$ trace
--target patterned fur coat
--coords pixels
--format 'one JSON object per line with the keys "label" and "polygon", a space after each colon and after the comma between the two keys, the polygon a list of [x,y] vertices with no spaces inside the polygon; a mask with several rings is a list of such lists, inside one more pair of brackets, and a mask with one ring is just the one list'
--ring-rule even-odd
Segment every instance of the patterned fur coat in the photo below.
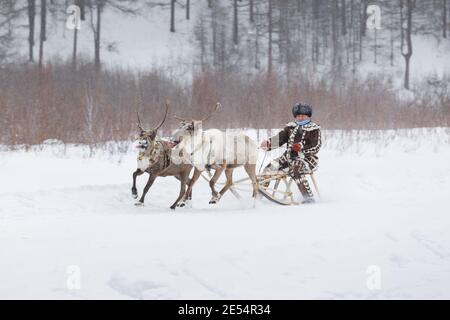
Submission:
{"label": "patterned fur coat", "polygon": [[[288,123],[284,129],[275,136],[269,139],[269,151],[287,144],[287,148],[285,154],[283,155],[288,161],[297,159],[298,158],[304,158],[310,165],[312,170],[317,166],[318,160],[317,154],[319,151],[322,144],[320,126],[311,121],[308,124],[300,126],[293,122]],[[300,145],[300,151],[295,151],[296,147],[295,144]]]}

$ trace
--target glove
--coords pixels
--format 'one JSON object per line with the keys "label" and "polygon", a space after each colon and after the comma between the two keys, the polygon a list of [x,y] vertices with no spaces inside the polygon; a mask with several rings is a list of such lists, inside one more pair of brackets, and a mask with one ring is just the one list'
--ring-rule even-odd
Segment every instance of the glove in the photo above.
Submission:
{"label": "glove", "polygon": [[264,150],[268,150],[270,146],[270,141],[266,140],[267,141],[263,141],[260,146],[261,149]]}
{"label": "glove", "polygon": [[299,143],[295,143],[296,144],[293,144],[291,149],[293,150],[291,151],[300,152],[301,150],[301,145]]}

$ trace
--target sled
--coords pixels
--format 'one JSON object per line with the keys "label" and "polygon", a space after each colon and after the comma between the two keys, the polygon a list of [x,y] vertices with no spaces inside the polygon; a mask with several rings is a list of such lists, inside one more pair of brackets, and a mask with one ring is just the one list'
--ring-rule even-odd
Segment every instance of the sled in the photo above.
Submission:
{"label": "sled", "polygon": [[[281,171],[271,172],[258,174],[257,178],[259,185],[259,193],[265,198],[272,202],[285,206],[298,205],[298,202],[294,200],[294,195],[292,191],[292,187],[296,188],[297,187],[292,178],[285,172]],[[250,177],[235,180],[230,188],[230,190],[237,199],[242,199],[238,191],[242,191],[251,193],[252,189],[252,185]],[[312,180],[314,188],[318,196],[320,197],[318,190],[316,181],[312,171],[306,175]],[[202,177],[209,182],[209,179],[202,174]],[[217,182],[217,185],[224,185],[224,183]],[[211,174],[208,171],[208,173],[211,178]]]}

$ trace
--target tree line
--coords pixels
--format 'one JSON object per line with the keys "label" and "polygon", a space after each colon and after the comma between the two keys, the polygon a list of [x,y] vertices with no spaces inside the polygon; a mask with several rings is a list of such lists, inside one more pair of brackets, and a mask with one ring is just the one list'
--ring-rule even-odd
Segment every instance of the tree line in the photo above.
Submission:
{"label": "tree line", "polygon": [[[414,35],[422,35],[448,42],[450,7],[450,0],[289,0],[63,0],[3,0],[0,5],[0,63],[12,55],[14,41],[13,30],[26,14],[28,34],[28,60],[41,66],[44,62],[46,37],[49,20],[65,20],[68,15],[67,9],[71,4],[80,7],[79,18],[90,26],[93,36],[94,65],[99,70],[101,65],[102,18],[106,10],[113,10],[124,15],[145,15],[148,10],[161,10],[167,14],[168,28],[173,33],[178,32],[176,21],[180,19],[190,20],[195,25],[194,34],[196,41],[196,62],[199,70],[204,71],[209,68],[224,70],[235,68],[252,72],[263,70],[270,73],[275,72],[289,79],[301,73],[316,74],[327,74],[336,81],[344,74],[355,74],[364,62],[388,63],[393,67],[399,57],[403,57],[404,87],[409,89],[411,85],[411,58],[414,53]],[[367,29],[368,20],[375,19],[368,10],[371,5],[380,7],[381,29]],[[73,33],[72,61],[76,66],[78,29],[74,28]],[[194,4],[199,8],[196,15],[192,17],[191,8]],[[36,26],[36,16],[41,22]]]}
{"label": "tree line", "polygon": [[[381,0],[375,1],[359,0],[233,0],[231,1],[208,1],[210,10],[204,11],[197,20],[195,33],[198,44],[198,62],[202,70],[212,67],[221,69],[242,68],[257,70],[264,69],[270,73],[275,70],[288,78],[306,72],[312,75],[319,72],[326,73],[337,80],[345,73],[355,74],[364,62],[389,63],[392,67],[396,62],[396,57],[402,57],[404,72],[404,87],[410,89],[410,63],[414,50],[413,35],[421,35],[434,38],[438,41],[448,41],[450,8],[450,0]],[[381,18],[381,29],[371,29],[367,27],[371,20]],[[380,17],[371,16],[370,5],[376,5],[380,10]]]}
{"label": "tree line", "polygon": [[[54,138],[67,142],[97,143],[101,141],[130,139],[136,131],[136,111],[140,111],[144,123],[151,127],[153,119],[159,119],[166,98],[171,100],[171,113],[186,118],[199,118],[210,111],[218,100],[225,109],[207,124],[221,128],[281,128],[290,118],[290,107],[300,99],[312,103],[317,121],[327,129],[376,129],[441,126],[450,126],[450,76],[428,76],[411,86],[409,63],[415,52],[414,35],[422,35],[448,42],[449,0],[408,0],[376,1],[381,10],[381,29],[367,29],[367,21],[371,19],[368,1],[360,0],[190,0],[164,1],[110,0],[1,0],[0,5],[0,145],[35,144]],[[195,44],[194,71],[188,81],[181,81],[165,68],[150,68],[133,72],[117,67],[113,69],[102,68],[102,24],[105,11],[114,10],[122,15],[144,14],[157,7],[167,15],[167,29],[175,33],[181,31],[177,21],[185,19],[193,23]],[[77,28],[73,29],[73,56],[66,61],[46,60],[46,37],[52,21],[66,21],[69,6],[75,3],[80,9],[80,19],[89,24],[92,35],[93,59],[79,56],[77,49]],[[403,85],[414,90],[414,99],[405,99],[397,93],[389,75],[362,75],[357,71],[367,62],[396,66],[399,60],[405,69]],[[20,58],[14,54],[18,41],[26,41],[28,48],[27,63],[17,63]],[[20,27],[27,31],[27,39],[16,39],[14,32]],[[178,124],[172,117],[166,124],[164,130],[172,129]]]}
{"label": "tree line", "polygon": [[[67,143],[77,143],[94,144],[98,142],[128,140],[138,133],[136,112],[139,112],[144,127],[152,127],[162,116],[166,99],[170,100],[169,118],[160,133],[167,135],[179,124],[173,116],[198,119],[212,111],[217,101],[221,102],[223,109],[203,125],[207,128],[282,128],[291,118],[291,107],[299,98],[312,104],[314,109],[314,119],[325,129],[393,129],[398,128],[450,126],[450,76],[441,81],[433,78],[424,79],[423,86],[413,101],[401,100],[387,78],[374,77],[358,78],[339,86],[326,86],[307,77],[298,77],[287,83],[274,75],[266,72],[251,74],[234,71],[225,73],[211,70],[195,74],[191,82],[181,83],[168,76],[167,70],[161,69],[145,70],[137,74],[128,70],[119,69],[96,71],[91,62],[80,59],[76,73],[70,61],[63,63],[49,63],[41,68],[37,65],[5,66],[0,73],[0,145],[28,145],[39,144],[48,139],[57,139]],[[427,90],[431,82],[434,90]]]}

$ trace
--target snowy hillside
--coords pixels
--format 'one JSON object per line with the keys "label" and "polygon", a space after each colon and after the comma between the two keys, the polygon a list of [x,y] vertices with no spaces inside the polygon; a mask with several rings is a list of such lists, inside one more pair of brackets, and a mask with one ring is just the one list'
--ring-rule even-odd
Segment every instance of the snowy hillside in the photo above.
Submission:
{"label": "snowy hillside", "polygon": [[[70,299],[89,298],[171,299],[284,298],[288,299],[309,298],[406,298],[449,298],[450,245],[448,192],[450,188],[450,133],[448,129],[417,129],[379,132],[324,132],[325,145],[320,154],[321,166],[317,176],[322,198],[319,203],[309,206],[281,207],[263,200],[257,200],[255,209],[249,195],[240,202],[228,193],[216,207],[208,206],[209,188],[203,180],[195,187],[192,208],[178,209],[174,212],[168,209],[178,190],[178,182],[173,178],[160,178],[150,190],[145,207],[134,207],[130,192],[131,174],[135,167],[135,150],[119,153],[97,150],[92,155],[87,147],[50,145],[32,148],[28,151],[0,149],[0,242],[0,298],[47,298]],[[69,266],[77,266],[81,272],[80,289],[67,289]],[[380,289],[372,290],[366,285],[371,275],[372,265],[380,272]],[[140,177],[139,192],[146,178]]]}
{"label": "snowy hillside", "polygon": [[[195,39],[194,29],[198,26],[200,17],[208,12],[207,1],[191,1],[190,19],[186,21],[184,5],[178,4],[175,13],[176,32],[172,33],[169,29],[170,9],[167,5],[150,7],[139,1],[129,7],[136,10],[136,14],[124,14],[112,8],[106,8],[102,20],[101,58],[103,63],[111,68],[118,66],[123,68],[140,69],[149,69],[155,66],[169,68],[177,77],[191,75],[194,59],[199,53],[199,44]],[[413,35],[414,54],[411,59],[411,76],[414,81],[422,80],[424,77],[435,74],[441,77],[446,73],[450,73],[449,58],[450,42],[430,35]],[[370,74],[388,75],[397,80],[400,88],[404,70],[404,60],[396,46],[393,67],[388,59],[390,48],[389,42],[379,43],[379,56],[376,64],[372,57],[373,31],[368,31],[366,47],[363,51],[364,60],[357,68],[357,73],[363,76]],[[57,58],[72,59],[73,31],[66,28],[66,16],[61,11],[65,7],[59,9],[58,14],[49,16],[47,39],[45,43],[45,59],[50,62]],[[94,39],[89,12],[86,19],[81,24],[81,28],[78,33],[78,55],[92,61],[94,56]],[[239,9],[242,43],[251,40],[252,32],[247,20],[248,10],[244,5]],[[20,54],[26,57],[28,49],[26,28],[16,29],[17,35],[14,45]],[[230,39],[232,25],[230,17],[223,17],[226,22],[226,34]],[[217,5],[224,8],[225,16],[229,16],[231,11],[231,3],[224,2]],[[267,58],[266,52],[260,51],[260,60],[264,62]],[[22,16],[21,25],[27,26],[26,16]],[[387,33],[388,25],[383,25],[383,32]],[[39,15],[35,21],[39,26]],[[300,46],[307,46],[306,42]]]}
{"label": "snowy hillside", "polygon": [[[102,60],[109,67],[119,66],[123,68],[146,69],[157,66],[173,67],[181,61],[188,64],[192,63],[194,47],[193,43],[193,29],[195,25],[197,12],[205,8],[207,2],[192,1],[191,20],[185,20],[184,11],[178,9],[176,16],[176,33],[170,33],[169,28],[170,9],[166,7],[147,8],[143,3],[131,7],[137,10],[136,14],[125,15],[113,9],[105,10],[103,18],[102,33]],[[73,38],[73,31],[66,28],[66,21],[61,17],[57,20],[51,18],[48,37],[46,42],[47,60],[51,61],[56,57],[64,59],[70,59],[72,54]],[[78,33],[78,53],[83,57],[92,60],[94,56],[94,46],[93,33],[90,19],[81,22],[81,28]],[[21,39],[18,43],[20,51],[23,55],[27,54],[26,30],[22,30]]]}

